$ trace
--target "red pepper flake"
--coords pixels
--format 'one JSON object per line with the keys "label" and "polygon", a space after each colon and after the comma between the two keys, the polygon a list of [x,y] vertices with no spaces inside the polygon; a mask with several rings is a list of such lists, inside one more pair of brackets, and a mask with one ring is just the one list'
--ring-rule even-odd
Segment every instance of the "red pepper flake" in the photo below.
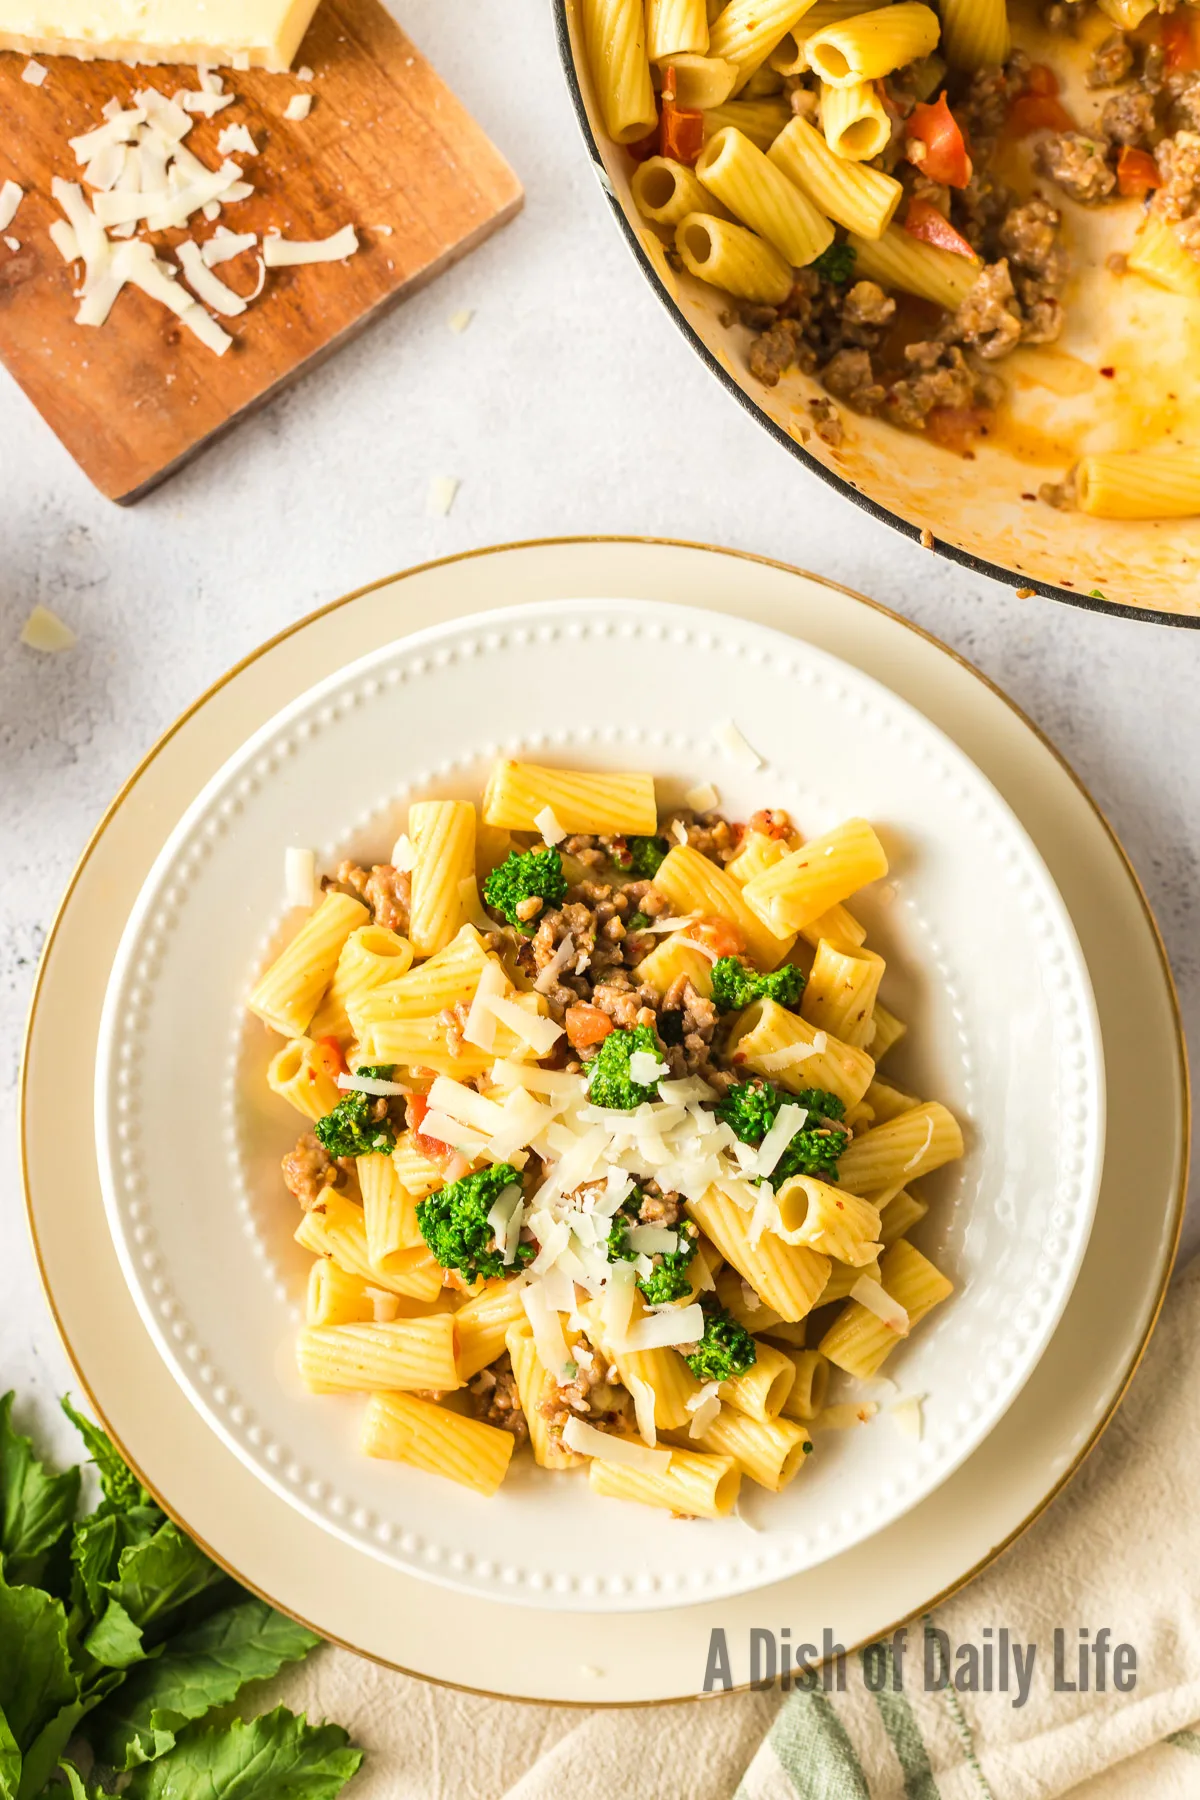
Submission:
{"label": "red pepper flake", "polygon": [[1105,378],[1110,379],[1115,378],[1115,368],[1110,366],[1106,366],[1099,369],[1100,375]]}

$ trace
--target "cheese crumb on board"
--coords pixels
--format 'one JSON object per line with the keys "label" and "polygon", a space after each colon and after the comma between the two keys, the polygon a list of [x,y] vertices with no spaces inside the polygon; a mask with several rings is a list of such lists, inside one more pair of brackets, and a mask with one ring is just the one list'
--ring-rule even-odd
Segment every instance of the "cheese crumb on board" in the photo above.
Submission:
{"label": "cheese crumb on board", "polygon": [[3,240],[6,246],[11,252],[15,253],[21,249],[21,241],[11,236],[5,236]]}
{"label": "cheese crumb on board", "polygon": [[427,499],[426,512],[429,517],[442,517],[447,516],[453,505],[460,483],[456,477],[436,476],[431,479]]}
{"label": "cheese crumb on board", "polygon": [[23,189],[14,181],[6,179],[0,187],[0,231],[6,230],[13,220],[23,197]]}
{"label": "cheese crumb on board", "polygon": [[352,225],[347,225],[328,239],[306,241],[285,239],[279,233],[268,233],[263,239],[263,254],[267,267],[285,267],[339,261],[355,253],[359,247],[357,237]]}
{"label": "cheese crumb on board", "polygon": [[204,260],[200,246],[191,240],[185,240],[176,247],[175,253],[182,267],[185,278],[197,297],[216,312],[225,316],[236,317],[246,310],[247,301],[230,288],[213,273]]}
{"label": "cheese crumb on board", "polygon": [[310,66],[302,65],[296,72],[296,78],[302,82],[311,82],[314,78],[314,72]]}
{"label": "cheese crumb on board", "polygon": [[58,653],[73,648],[77,641],[76,634],[50,609],[38,603],[32,610],[21,630],[19,640],[23,645],[44,653]]}
{"label": "cheese crumb on board", "polygon": [[211,268],[235,257],[243,252],[257,247],[257,237],[254,233],[236,234],[220,225],[214,235],[201,246],[201,254],[206,265]]}
{"label": "cheese crumb on board", "polygon": [[219,135],[217,148],[220,155],[226,156],[236,152],[254,156],[259,155],[259,149],[245,123],[238,123],[225,127]]}
{"label": "cheese crumb on board", "polygon": [[31,60],[22,71],[22,80],[27,84],[39,87],[45,82],[48,71],[43,65]]}
{"label": "cheese crumb on board", "polygon": [[308,118],[313,102],[312,95],[296,94],[289,100],[283,115],[285,119],[297,122],[302,122]]}
{"label": "cheese crumb on board", "polygon": [[448,322],[450,329],[457,334],[461,334],[466,331],[472,320],[474,315],[472,310],[463,308],[452,314]]}
{"label": "cheese crumb on board", "polygon": [[170,0],[170,5],[114,4],[109,0],[0,0],[0,49],[140,64],[185,63],[209,67],[262,68],[281,73],[289,68],[315,12],[319,0],[227,0],[219,6],[211,0]]}

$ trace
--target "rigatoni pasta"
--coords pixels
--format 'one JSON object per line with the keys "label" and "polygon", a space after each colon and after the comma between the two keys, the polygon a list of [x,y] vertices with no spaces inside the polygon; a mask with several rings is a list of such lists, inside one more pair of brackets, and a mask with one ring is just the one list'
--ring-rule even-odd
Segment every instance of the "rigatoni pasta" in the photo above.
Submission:
{"label": "rigatoni pasta", "polygon": [[617,143],[630,143],[646,136],[658,120],[646,48],[643,0],[583,0],[582,14],[587,51],[607,131]]}
{"label": "rigatoni pasta", "polygon": [[695,167],[700,181],[744,224],[773,246],[789,265],[800,268],[813,261],[833,242],[833,226],[806,195],[793,185],[743,133],[728,126],[707,140]]}
{"label": "rigatoni pasta", "polygon": [[[962,1154],[961,1129],[947,1108],[878,1079],[868,1042],[893,1043],[904,1029],[877,998],[887,966],[843,901],[886,865],[870,824],[855,819],[807,845],[785,811],[759,812],[745,825],[723,818],[707,781],[690,790],[688,807],[661,810],[652,775],[553,768],[505,759],[491,771],[478,828],[470,799],[413,802],[395,864],[338,865],[291,962],[308,983],[302,1011],[327,1028],[317,1041],[272,1012],[287,1035],[267,1067],[268,1086],[306,1127],[280,1167],[301,1209],[295,1240],[313,1256],[295,1362],[308,1390],[364,1409],[364,1451],[493,1494],[518,1449],[555,1476],[585,1467],[592,1491],[695,1517],[724,1517],[744,1475],[777,1492],[811,1454],[808,1420],[821,1416],[830,1361],[848,1370],[883,1357],[950,1285],[906,1240],[927,1205],[904,1185]],[[316,992],[314,942],[321,941],[325,987]]]}
{"label": "rigatoni pasta", "polygon": [[811,199],[828,218],[867,238],[879,239],[895,213],[904,192],[899,181],[861,161],[849,160],[844,148],[833,149],[820,132],[801,117],[796,117],[782,130],[767,153],[769,160]]}
{"label": "rigatoni pasta", "polygon": [[791,267],[769,243],[748,229],[717,216],[710,211],[692,211],[679,221],[675,234],[675,248],[685,268],[694,276],[742,299],[766,305],[781,305],[792,289]]}

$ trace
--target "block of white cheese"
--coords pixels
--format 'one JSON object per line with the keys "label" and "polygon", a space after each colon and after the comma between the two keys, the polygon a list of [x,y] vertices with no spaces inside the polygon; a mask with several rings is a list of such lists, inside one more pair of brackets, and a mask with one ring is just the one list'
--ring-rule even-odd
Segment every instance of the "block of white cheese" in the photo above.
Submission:
{"label": "block of white cheese", "polygon": [[319,0],[0,0],[0,50],[143,63],[200,63],[237,69],[256,68],[288,70],[315,12]]}

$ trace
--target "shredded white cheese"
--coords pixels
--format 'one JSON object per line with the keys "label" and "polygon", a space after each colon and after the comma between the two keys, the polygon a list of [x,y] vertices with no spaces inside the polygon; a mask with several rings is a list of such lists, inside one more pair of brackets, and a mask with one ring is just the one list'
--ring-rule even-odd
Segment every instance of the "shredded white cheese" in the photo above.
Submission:
{"label": "shredded white cheese", "polygon": [[534,983],[535,990],[542,993],[548,993],[557,985],[560,975],[574,962],[575,950],[572,934],[568,932],[560,942],[551,958],[539,974]]}
{"label": "shredded white cheese", "polygon": [[734,721],[728,717],[718,722],[714,729],[714,738],[719,747],[727,752],[731,758],[749,769],[757,770],[762,767],[763,759],[753,748]]}
{"label": "shredded white cheese", "polygon": [[327,239],[305,241],[284,239],[279,233],[268,233],[263,240],[263,254],[268,267],[281,267],[339,261],[353,255],[359,248],[357,236],[352,225],[348,225]]}
{"label": "shredded white cheese", "polygon": [[635,1415],[639,1433],[645,1444],[653,1448],[657,1440],[655,1417],[655,1391],[650,1383],[630,1372],[626,1377],[626,1384],[634,1401]]}
{"label": "shredded white cheese", "polygon": [[654,1449],[643,1443],[597,1430],[573,1414],[563,1427],[562,1440],[568,1448],[583,1456],[636,1468],[648,1473],[665,1473],[669,1466],[671,1455],[670,1450]]}
{"label": "shredded white cheese", "polygon": [[568,834],[558,820],[551,807],[547,804],[534,818],[534,823],[541,834],[544,843],[548,846],[552,847],[559,843]]}
{"label": "shredded white cheese", "polygon": [[14,180],[5,180],[0,187],[0,232],[4,231],[12,223],[23,197],[23,189]]}
{"label": "shredded white cheese", "polygon": [[292,96],[284,110],[284,118],[290,121],[302,122],[308,118],[313,102],[313,96],[297,94]]}
{"label": "shredded white cheese", "polygon": [[760,1179],[766,1179],[771,1176],[792,1139],[803,1127],[808,1115],[806,1109],[789,1102],[781,1106],[775,1120],[760,1144],[753,1167],[749,1172]]}
{"label": "shredded white cheese", "polygon": [[452,507],[458,490],[461,484],[457,477],[435,476],[430,481],[426,505],[427,517],[444,517],[448,515]]}
{"label": "shredded white cheese", "polygon": [[296,79],[301,82],[311,82],[314,78],[314,72],[312,68],[306,65],[302,65],[296,72]]}
{"label": "shredded white cheese", "polygon": [[703,1311],[697,1302],[681,1306],[672,1306],[648,1315],[628,1326],[621,1349],[632,1352],[697,1343],[703,1336],[705,1324]]}
{"label": "shredded white cheese", "polygon": [[259,155],[259,148],[246,125],[240,122],[225,127],[219,134],[217,147],[219,155],[226,156],[237,153],[255,156]]}
{"label": "shredded white cheese", "polygon": [[391,1323],[397,1318],[399,1310],[399,1298],[396,1294],[368,1286],[365,1296],[371,1300],[373,1311],[373,1322],[378,1323]]}
{"label": "shredded white cheese", "polygon": [[52,221],[48,231],[51,240],[65,262],[77,261],[81,255],[79,242],[73,227],[64,219]]}
{"label": "shredded white cheese", "polygon": [[34,60],[30,60],[23,69],[21,79],[27,84],[39,87],[45,82],[48,72],[47,68]]}
{"label": "shredded white cheese", "polygon": [[238,316],[246,310],[247,302],[214,274],[204,261],[200,246],[190,239],[185,239],[176,248],[176,253],[187,281],[199,299],[219,313],[226,316]]}
{"label": "shredded white cheese", "polygon": [[856,1404],[844,1403],[826,1407],[817,1413],[810,1423],[810,1429],[816,1431],[827,1429],[850,1429],[867,1423],[879,1412],[875,1402],[861,1402]]}
{"label": "shredded white cheese", "polygon": [[415,868],[417,859],[415,845],[407,833],[401,833],[393,846],[390,859],[393,866],[399,872],[410,872]]}
{"label": "shredded white cheese", "polygon": [[645,1051],[636,1051],[629,1059],[629,1073],[632,1081],[642,1086],[652,1087],[661,1079],[669,1074],[669,1067],[659,1059],[656,1053]]}
{"label": "shredded white cheese", "polygon": [[474,316],[472,309],[460,309],[451,315],[448,323],[451,330],[457,334],[463,334],[468,328]]}
{"label": "shredded white cheese", "polygon": [[77,641],[76,635],[54,612],[39,603],[32,610],[21,630],[18,640],[25,646],[44,653],[58,653],[71,649]]}
{"label": "shredded white cheese", "polygon": [[521,1290],[522,1304],[529,1320],[540,1360],[559,1385],[565,1385],[570,1378],[565,1371],[571,1359],[558,1312],[549,1305],[542,1282],[533,1282]]}
{"label": "shredded white cheese", "polygon": [[678,845],[687,846],[689,839],[688,829],[685,823],[676,818],[672,823],[672,833]]}
{"label": "shredded white cheese", "polygon": [[414,1090],[401,1083],[379,1077],[370,1077],[354,1073],[339,1072],[336,1081],[337,1088],[344,1091],[359,1092],[372,1097],[392,1097],[410,1095]]}
{"label": "shredded white cheese", "polygon": [[889,1410],[890,1416],[903,1435],[917,1441],[922,1438],[923,1432],[922,1396],[908,1396],[895,1403]]}
{"label": "shredded white cheese", "polygon": [[690,1439],[699,1439],[704,1435],[720,1413],[719,1382],[711,1381],[702,1386],[685,1400],[685,1408],[692,1416],[688,1430]]}
{"label": "shredded white cheese", "polygon": [[174,95],[174,102],[189,113],[209,118],[235,102],[236,95],[190,90],[181,90]]}
{"label": "shredded white cheese", "polygon": [[900,1336],[906,1335],[910,1328],[909,1316],[905,1308],[892,1298],[878,1281],[866,1274],[856,1279],[850,1291],[850,1298],[860,1303],[891,1331]]}
{"label": "shredded white cheese", "polygon": [[489,958],[481,972],[463,1031],[464,1040],[486,1051],[494,1050],[497,1021],[496,1016],[487,1005],[488,999],[503,996],[509,984],[503,969],[497,960]]}
{"label": "shredded white cheese", "polygon": [[451,1119],[489,1136],[502,1126],[504,1117],[502,1107],[472,1088],[449,1077],[437,1076],[429,1091],[430,1107],[443,1113]]}
{"label": "shredded white cheese", "polygon": [[6,246],[11,252],[15,253],[20,250],[21,246],[20,240],[12,236],[5,236],[3,240]]}
{"label": "shredded white cheese", "polygon": [[934,1121],[931,1113],[926,1119],[926,1131],[924,1140],[919,1148],[914,1154],[903,1166],[903,1172],[907,1174],[917,1167],[928,1149],[932,1139],[934,1128]]}
{"label": "shredded white cheese", "polygon": [[697,785],[688,790],[684,796],[687,806],[695,812],[700,813],[711,811],[719,805],[719,795],[717,789],[710,783],[706,782]]}
{"label": "shredded white cheese", "polygon": [[509,1266],[514,1260],[524,1211],[522,1189],[515,1183],[504,1188],[488,1213],[488,1222],[491,1226],[504,1263]]}
{"label": "shredded white cheese", "polygon": [[677,1252],[679,1245],[679,1233],[672,1228],[661,1226],[639,1224],[629,1228],[626,1234],[626,1241],[631,1249],[644,1255],[667,1254]]}
{"label": "shredded white cheese", "polygon": [[220,225],[214,235],[200,247],[205,264],[211,268],[230,260],[245,251],[256,248],[258,239],[254,233],[236,234]]}
{"label": "shredded white cheese", "polygon": [[286,896],[290,905],[312,907],[316,897],[316,857],[312,848],[288,847],[285,851],[284,864]]}
{"label": "shredded white cheese", "polygon": [[551,1020],[527,1011],[513,1001],[488,995],[484,1002],[500,1022],[506,1025],[539,1056],[546,1054],[563,1034],[563,1029]]}

